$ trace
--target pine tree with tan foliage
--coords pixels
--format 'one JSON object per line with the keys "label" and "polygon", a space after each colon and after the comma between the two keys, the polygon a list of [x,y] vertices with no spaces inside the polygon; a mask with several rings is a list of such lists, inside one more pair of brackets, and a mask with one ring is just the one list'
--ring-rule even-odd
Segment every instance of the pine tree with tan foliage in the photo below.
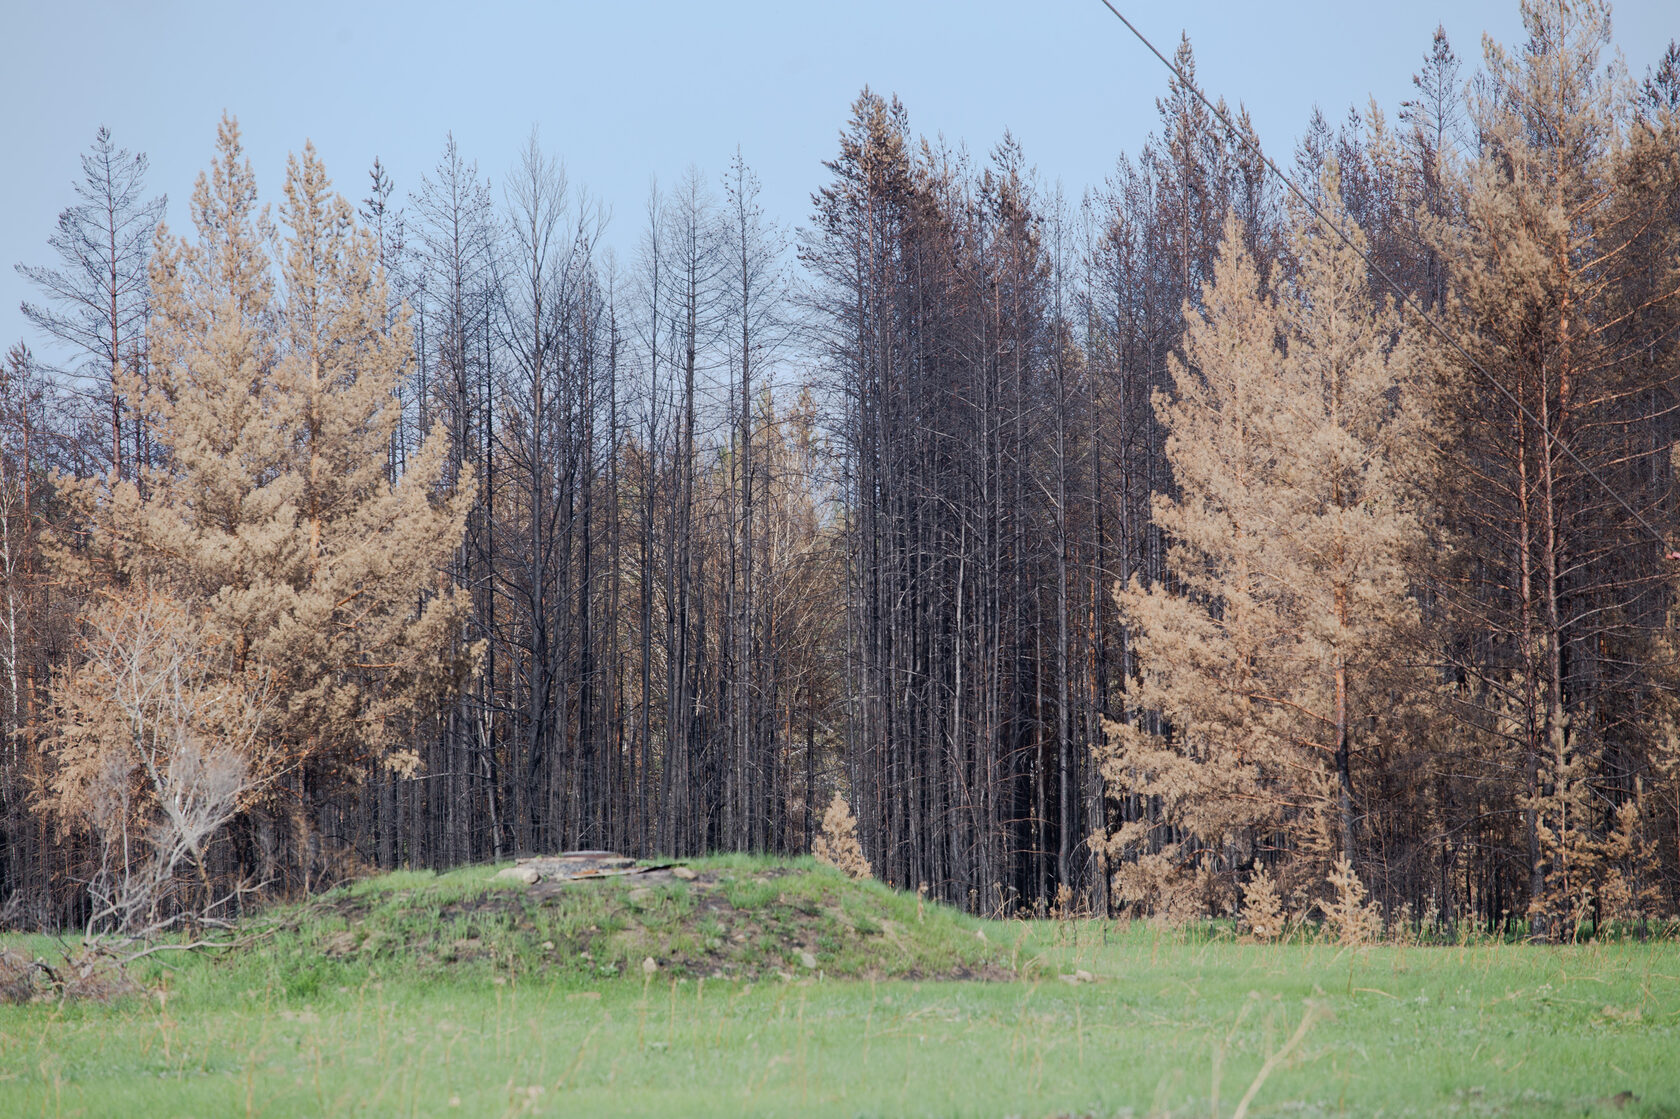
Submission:
{"label": "pine tree with tan foliage", "polygon": [[1328,925],[1343,945],[1356,946],[1372,943],[1381,935],[1383,924],[1381,913],[1371,901],[1366,888],[1351,863],[1345,860],[1337,860],[1327,880],[1333,892],[1332,899],[1319,904]]}
{"label": "pine tree with tan foliage", "polygon": [[1439,584],[1449,673],[1462,682],[1460,706],[1467,729],[1498,722],[1498,736],[1476,772],[1455,764],[1454,780],[1470,787],[1473,811],[1514,825],[1499,847],[1521,853],[1532,935],[1566,940],[1593,909],[1601,868],[1597,849],[1613,822],[1606,809],[1631,794],[1634,776],[1659,770],[1665,749],[1653,711],[1673,687],[1672,660],[1661,648],[1672,625],[1661,605],[1672,600],[1672,515],[1672,404],[1680,379],[1673,346],[1680,317],[1680,257],[1674,240],[1680,187],[1680,120],[1652,82],[1639,99],[1612,42],[1610,5],[1597,1],[1523,0],[1523,38],[1510,48],[1485,42],[1486,72],[1467,102],[1479,149],[1456,185],[1455,215],[1426,227],[1453,291],[1440,316],[1453,342],[1438,344],[1444,424],[1439,436],[1454,452],[1439,485],[1454,566]]}
{"label": "pine tree with tan foliage", "polygon": [[1240,915],[1242,924],[1256,940],[1273,941],[1281,937],[1285,929],[1286,917],[1283,902],[1269,873],[1263,866],[1258,868],[1243,888],[1243,902]]}
{"label": "pine tree with tan foliage", "polygon": [[857,880],[872,877],[872,867],[865,856],[857,834],[857,824],[848,803],[840,793],[836,792],[822,819],[820,831],[812,842],[812,854],[819,861],[834,867]]}
{"label": "pine tree with tan foliage", "polygon": [[[1136,580],[1117,594],[1135,644],[1138,668],[1126,720],[1109,720],[1099,759],[1112,791],[1157,804],[1159,813],[1098,839],[1113,864],[1160,852],[1182,868],[1236,865],[1271,833],[1292,832],[1295,860],[1277,866],[1286,891],[1320,879],[1331,857],[1351,858],[1356,844],[1358,756],[1404,736],[1412,711],[1402,697],[1423,694],[1405,652],[1418,624],[1406,563],[1422,542],[1413,360],[1407,333],[1391,308],[1373,297],[1359,252],[1299,214],[1290,240],[1298,270],[1269,289],[1231,221],[1201,310],[1189,310],[1183,360],[1173,360],[1174,392],[1156,395],[1177,494],[1155,499],[1154,521],[1169,537],[1172,581],[1147,587]],[[1333,174],[1325,181],[1326,208],[1339,211]]]}
{"label": "pine tree with tan foliage", "polygon": [[294,852],[308,883],[311,809],[327,792],[381,764],[412,771],[416,759],[403,734],[463,681],[476,654],[462,639],[469,601],[440,577],[460,538],[471,492],[444,493],[446,439],[434,429],[394,485],[388,478],[388,451],[398,418],[398,389],[412,352],[406,314],[391,322],[377,246],[334,192],[312,145],[288,162],[280,235],[257,204],[256,183],[233,121],[223,118],[216,162],[191,196],[196,239],[176,239],[160,228],[152,273],[151,378],[143,412],[161,459],[135,483],[83,484],[79,492],[96,558],[117,579],[166,587],[226,655],[229,673],[263,672],[275,696],[268,724],[288,790],[272,804],[274,822],[292,821]]}
{"label": "pine tree with tan foliage", "polygon": [[1643,782],[1636,781],[1635,794],[1618,807],[1614,815],[1614,823],[1598,849],[1601,879],[1596,891],[1602,920],[1630,923],[1661,915],[1662,898],[1660,848],[1649,838]]}

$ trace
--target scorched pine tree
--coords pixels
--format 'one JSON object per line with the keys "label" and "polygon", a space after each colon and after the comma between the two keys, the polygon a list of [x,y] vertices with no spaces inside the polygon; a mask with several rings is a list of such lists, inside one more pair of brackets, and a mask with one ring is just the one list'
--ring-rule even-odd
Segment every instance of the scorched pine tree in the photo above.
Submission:
{"label": "scorched pine tree", "polygon": [[391,321],[376,245],[331,186],[312,145],[289,161],[280,236],[268,222],[234,121],[223,119],[214,167],[198,180],[190,204],[197,240],[174,239],[161,227],[153,266],[152,375],[144,416],[163,461],[132,483],[83,490],[94,553],[119,578],[164,587],[201,617],[205,638],[228,650],[228,671],[240,675],[259,665],[272,691],[264,757],[286,775],[254,820],[264,876],[300,871],[306,887],[321,858],[312,815],[325,796],[379,764],[412,771],[418,758],[401,737],[464,680],[476,653],[461,636],[469,602],[439,576],[460,541],[470,491],[445,492],[446,439],[434,430],[393,485],[386,471],[398,411],[397,392],[412,350],[405,315]]}
{"label": "scorched pine tree", "polygon": [[[1229,223],[1202,311],[1189,310],[1182,360],[1172,361],[1174,392],[1156,395],[1177,496],[1157,495],[1153,519],[1172,541],[1167,582],[1119,588],[1120,608],[1136,644],[1139,673],[1131,685],[1128,719],[1109,722],[1101,760],[1112,793],[1128,797],[1131,817],[1105,841],[1120,896],[1182,913],[1189,906],[1233,905],[1238,871],[1272,863],[1284,889],[1320,889],[1332,858],[1357,861],[1360,764],[1397,735],[1420,685],[1400,667],[1417,618],[1405,561],[1421,542],[1411,350],[1394,311],[1372,297],[1361,254],[1305,215],[1295,221],[1290,249],[1299,266],[1268,292],[1234,220]],[[1339,207],[1332,173],[1324,194],[1332,211]]]}

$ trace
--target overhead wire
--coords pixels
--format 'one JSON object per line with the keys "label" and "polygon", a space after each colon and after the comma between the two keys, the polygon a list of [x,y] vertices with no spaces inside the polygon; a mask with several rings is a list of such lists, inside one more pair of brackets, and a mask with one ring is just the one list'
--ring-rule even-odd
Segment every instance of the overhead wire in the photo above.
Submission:
{"label": "overhead wire", "polygon": [[[1247,132],[1236,127],[1225,111],[1208,98],[1194,80],[1164,54],[1109,0],[1099,1],[1220,121],[1234,138],[1248,148],[1319,221],[1362,258],[1367,265],[1426,326],[1448,344],[1476,372],[1511,403],[1526,420],[1534,425],[1548,444],[1560,450],[1595,482],[1666,550],[1669,546],[1668,540],[1615,489],[1611,486],[1560,437],[1549,430],[1511,390],[1496,378],[1447,330],[1435,321],[1367,251],[1358,244],[1282,171]],[[1666,559],[1680,559],[1680,552],[1666,552]]]}

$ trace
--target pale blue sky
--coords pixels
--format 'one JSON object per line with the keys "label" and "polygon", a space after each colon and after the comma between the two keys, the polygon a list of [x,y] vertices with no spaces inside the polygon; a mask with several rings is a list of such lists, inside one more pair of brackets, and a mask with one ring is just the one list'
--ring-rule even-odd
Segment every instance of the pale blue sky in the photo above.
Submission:
{"label": "pale blue sky", "polygon": [[[1103,178],[1121,152],[1135,153],[1155,124],[1154,103],[1168,76],[1097,0],[807,4],[685,3],[267,4],[0,0],[0,350],[30,333],[16,306],[28,293],[12,263],[50,264],[45,241],[97,126],[109,123],[119,144],[150,154],[152,190],[170,195],[170,224],[184,227],[190,184],[211,156],[216,121],[224,106],[238,116],[266,198],[277,199],[286,153],[312,138],[341,190],[354,201],[364,194],[366,167],[378,153],[405,194],[436,161],[446,129],[494,181],[509,167],[534,123],[572,177],[614,207],[607,243],[630,246],[651,175],[671,183],[690,162],[717,176],[738,143],[763,182],[765,208],[787,227],[803,222],[851,100],[865,83],[904,99],[914,128],[986,152],[1008,127],[1047,183],[1060,180],[1071,197]],[[1176,4],[1117,4],[1169,54],[1182,28],[1190,33],[1205,89],[1248,106],[1269,151],[1287,157],[1315,103],[1334,119],[1372,94],[1392,113],[1441,21],[1467,65],[1479,61],[1483,31],[1511,44],[1521,36],[1516,0],[1266,4],[1185,0]],[[1664,0],[1637,0],[1615,8],[1615,39],[1634,75],[1642,75],[1680,28],[1679,9]]]}

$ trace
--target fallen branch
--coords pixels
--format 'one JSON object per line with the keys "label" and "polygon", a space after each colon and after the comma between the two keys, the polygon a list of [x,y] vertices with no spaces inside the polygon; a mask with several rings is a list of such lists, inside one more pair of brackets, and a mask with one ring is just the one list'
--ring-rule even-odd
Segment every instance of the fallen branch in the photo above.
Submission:
{"label": "fallen branch", "polygon": [[201,949],[224,949],[244,947],[273,935],[278,929],[272,928],[261,932],[238,938],[213,940],[204,939],[182,944],[156,944],[120,958],[119,963],[124,966],[156,953],[166,952],[191,951]]}

